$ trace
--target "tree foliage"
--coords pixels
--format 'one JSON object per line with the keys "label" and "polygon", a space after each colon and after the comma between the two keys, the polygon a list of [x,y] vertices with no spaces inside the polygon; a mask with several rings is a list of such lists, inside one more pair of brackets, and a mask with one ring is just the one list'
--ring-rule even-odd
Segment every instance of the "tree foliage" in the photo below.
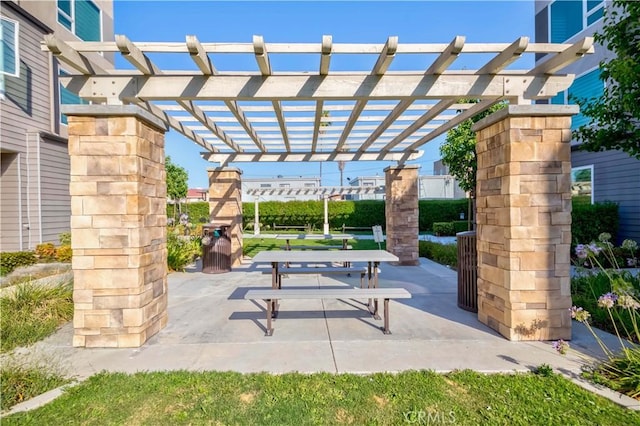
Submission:
{"label": "tree foliage", "polygon": [[607,83],[602,97],[590,99],[574,99],[580,106],[583,115],[589,118],[590,122],[582,126],[574,132],[574,137],[581,142],[581,149],[589,151],[600,151],[612,149],[621,150],[640,160],[640,2],[613,0],[611,7],[606,8],[604,26],[601,32],[595,34],[594,39],[614,53],[614,58],[600,62],[600,79]]}
{"label": "tree foliage", "polygon": [[184,168],[174,164],[169,156],[167,156],[165,162],[167,192],[167,196],[174,201],[179,200],[186,197],[188,189],[188,173]]}
{"label": "tree foliage", "polygon": [[457,179],[461,189],[470,192],[472,199],[475,195],[476,177],[477,169],[476,144],[475,133],[470,129],[476,122],[490,114],[503,108],[506,104],[500,103],[493,106],[487,110],[463,122],[455,128],[447,132],[446,142],[441,145],[440,152],[444,164],[449,167],[449,173]]}

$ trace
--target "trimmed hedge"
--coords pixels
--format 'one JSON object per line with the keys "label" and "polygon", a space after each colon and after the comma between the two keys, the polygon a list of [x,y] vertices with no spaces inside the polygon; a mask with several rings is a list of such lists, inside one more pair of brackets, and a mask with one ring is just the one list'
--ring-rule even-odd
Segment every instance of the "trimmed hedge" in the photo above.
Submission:
{"label": "trimmed hedge", "polygon": [[454,227],[452,222],[435,222],[433,225],[433,233],[437,236],[450,236],[454,235]]}
{"label": "trimmed hedge", "polygon": [[615,244],[617,241],[617,236],[619,228],[619,219],[618,204],[609,201],[600,203],[588,204],[580,202],[574,202],[572,208],[572,245],[581,244],[587,244],[593,241],[597,241],[600,233],[607,232],[612,235],[611,241]]}
{"label": "trimmed hedge", "polygon": [[0,275],[5,275],[10,273],[18,267],[31,265],[36,263],[37,259],[34,253],[30,251],[25,251],[21,252],[5,252],[0,254]]}
{"label": "trimmed hedge", "polygon": [[[205,223],[209,222],[209,202],[195,202],[193,203],[186,203],[181,205],[181,209],[183,213],[188,213],[190,222],[195,224],[198,223]],[[166,208],[167,218],[173,218],[174,212],[174,204],[167,204]],[[178,219],[180,214],[177,206],[175,206],[176,212],[176,222]]]}

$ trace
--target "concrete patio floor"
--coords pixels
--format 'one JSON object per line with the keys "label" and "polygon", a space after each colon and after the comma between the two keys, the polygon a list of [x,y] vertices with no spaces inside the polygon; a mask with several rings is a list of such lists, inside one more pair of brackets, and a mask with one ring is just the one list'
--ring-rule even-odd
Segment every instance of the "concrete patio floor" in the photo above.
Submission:
{"label": "concrete patio floor", "polygon": [[[400,299],[390,303],[390,327],[393,334],[385,336],[379,328],[383,321],[371,318],[362,300],[282,300],[273,336],[265,338],[265,307],[262,301],[244,300],[244,293],[250,288],[268,288],[270,284],[270,266],[246,264],[230,273],[202,274],[196,266],[183,273],[169,274],[169,324],[142,347],[135,349],[84,349],[71,347],[72,328],[70,324],[51,337],[23,351],[46,354],[58,358],[65,368],[80,379],[104,370],[127,372],[181,369],[280,373],[293,371],[308,372],[365,373],[414,369],[429,369],[441,372],[462,369],[490,372],[526,371],[545,363],[569,374],[579,374],[582,362],[577,353],[562,357],[552,349],[550,342],[510,342],[479,322],[476,315],[456,306],[457,272],[422,258],[421,265],[415,267],[382,265],[380,286],[403,286],[413,295],[413,299]],[[305,275],[285,277],[282,287],[311,286],[359,286],[359,276],[325,276]],[[597,356],[601,353],[594,339],[584,327],[574,322],[572,346],[586,356]],[[615,345],[611,335],[603,334],[604,339]]]}

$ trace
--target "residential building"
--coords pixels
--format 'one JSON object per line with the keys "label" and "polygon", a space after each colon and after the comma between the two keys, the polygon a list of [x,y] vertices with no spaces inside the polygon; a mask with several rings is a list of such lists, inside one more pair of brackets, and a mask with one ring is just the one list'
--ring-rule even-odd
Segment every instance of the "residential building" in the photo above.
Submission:
{"label": "residential building", "polygon": [[[590,198],[591,202],[613,201],[619,204],[620,220],[619,240],[630,238],[640,242],[640,161],[621,151],[588,152],[579,150],[575,140],[572,144],[572,174],[573,184],[572,193],[577,196]],[[544,1],[536,0],[535,5],[535,42],[573,43],[601,30],[604,24],[603,15],[605,8],[610,7],[610,1],[594,0],[567,0]],[[599,63],[614,54],[602,46],[595,45],[596,52],[567,67],[565,71],[576,75],[576,79],[568,90],[557,95],[550,102],[556,104],[574,103],[571,97],[590,98],[602,96],[605,84],[599,78]],[[587,123],[587,118],[580,114],[572,118],[572,129]],[[537,58],[538,63],[545,60],[544,55]]]}
{"label": "residential building", "polygon": [[[41,242],[58,242],[59,233],[70,231],[70,214],[71,210],[69,188],[70,172],[67,139],[66,118],[60,114],[60,103],[81,103],[79,98],[59,85],[58,75],[67,71],[49,52],[41,51],[41,43],[47,34],[55,33],[57,37],[67,41],[81,40],[92,41],[113,40],[113,1],[89,0],[54,1],[3,1],[1,6],[2,64],[0,75],[1,111],[0,118],[0,154],[1,166],[0,189],[0,251],[13,251],[34,249]],[[95,60],[106,68],[113,68],[113,55],[96,55]]]}
{"label": "residential building", "polygon": [[[459,186],[456,179],[450,175],[438,175],[434,176],[426,175],[418,176],[418,189],[419,199],[453,199],[466,198],[466,193]],[[382,176],[363,176],[354,178],[349,180],[350,185],[355,186],[374,187],[379,189],[373,194],[363,194],[353,195],[351,199],[356,200],[383,200],[385,195],[385,178]]]}
{"label": "residential building", "polygon": [[266,191],[258,196],[259,202],[266,201],[320,200],[321,196],[315,191],[321,186],[319,177],[285,177],[280,175],[274,178],[242,178],[242,201],[247,202],[254,201],[257,197],[248,193],[249,189],[258,189]]}
{"label": "residential building", "polygon": [[200,188],[189,188],[187,194],[185,198],[186,203],[205,202],[209,201],[209,194],[208,189]]}

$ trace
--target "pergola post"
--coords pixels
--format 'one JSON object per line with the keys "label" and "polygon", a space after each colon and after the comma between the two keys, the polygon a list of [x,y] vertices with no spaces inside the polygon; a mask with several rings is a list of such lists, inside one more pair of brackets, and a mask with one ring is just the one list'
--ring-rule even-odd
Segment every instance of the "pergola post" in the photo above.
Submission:
{"label": "pergola post", "polygon": [[480,321],[494,329],[510,340],[546,340],[571,338],[571,321],[569,309],[571,305],[569,269],[570,265],[571,221],[570,162],[571,116],[578,112],[577,106],[535,105],[512,105],[478,122],[473,128],[477,133],[478,174],[477,180],[478,316]]}
{"label": "pergola post", "polygon": [[254,235],[260,235],[260,231],[259,210],[259,197],[255,195],[254,206]]}
{"label": "pergola post", "polygon": [[231,241],[231,262],[232,266],[240,266],[242,259],[243,238],[242,225],[243,221],[241,192],[241,179],[242,171],[236,168],[226,167],[208,168],[209,186],[210,222],[229,225],[229,230]]}
{"label": "pergola post", "polygon": [[166,200],[164,133],[167,129],[161,121],[135,106],[74,105],[63,108],[68,117],[69,149],[71,168],[70,187],[74,285],[74,330],[73,345],[77,347],[139,347],[167,324],[167,285]]}
{"label": "pergola post", "polygon": [[403,165],[399,166],[388,167],[384,170],[385,174],[385,186],[386,190],[385,203],[386,229],[386,250],[398,256],[400,265],[418,265],[418,240],[419,236],[418,219],[418,177],[419,165]]}
{"label": "pergola post", "polygon": [[324,196],[324,214],[323,233],[326,235],[330,233],[329,225],[328,220],[328,196]]}

